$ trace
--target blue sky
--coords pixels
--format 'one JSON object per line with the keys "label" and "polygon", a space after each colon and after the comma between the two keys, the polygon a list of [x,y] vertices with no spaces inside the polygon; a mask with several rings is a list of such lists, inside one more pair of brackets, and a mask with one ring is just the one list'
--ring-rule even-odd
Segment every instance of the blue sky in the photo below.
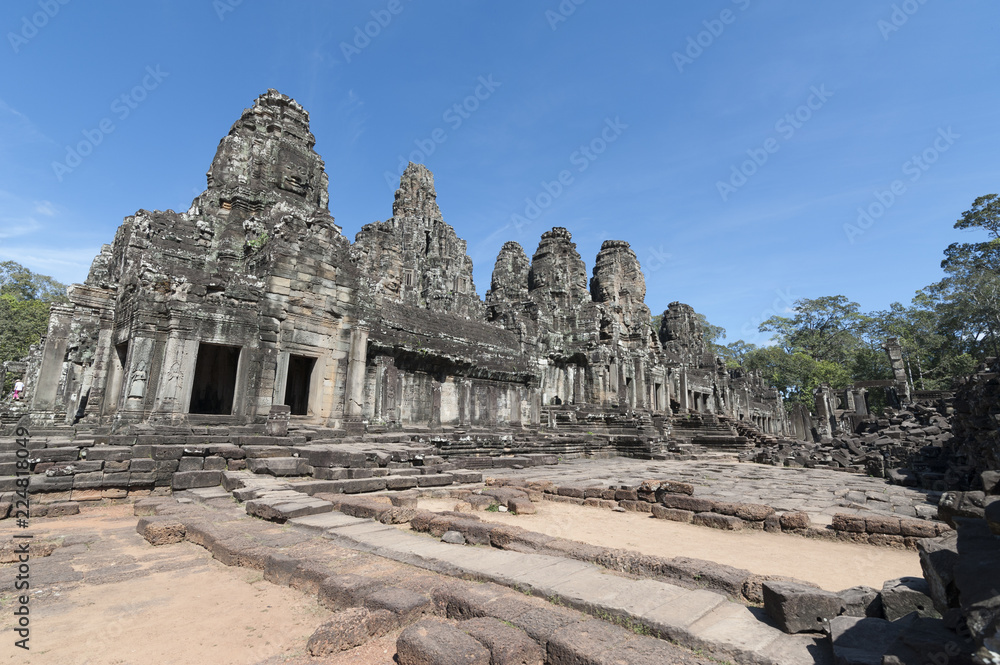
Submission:
{"label": "blue sky", "polygon": [[974,239],[951,226],[978,195],[1000,191],[1000,125],[997,121],[1000,4],[994,2],[723,0],[700,2],[553,0],[482,2],[379,0],[372,2],[157,1],[7,0],[0,11],[0,259],[12,259],[66,282],[81,282],[99,245],[110,242],[123,217],[140,208],[185,210],[199,191],[219,140],[255,97],[270,87],[296,98],[311,114],[313,132],[330,176],[330,211],[351,239],[363,224],[388,217],[401,161],[416,157],[434,171],[442,215],[468,243],[480,296],[486,291],[495,256],[504,240],[518,240],[531,255],[544,229],[568,227],[590,271],[603,238],[629,240],[647,273],[647,302],[655,314],[675,300],[687,302],[737,338],[761,342],[755,323],[799,298],[845,294],[869,310],[881,308],[940,278],[941,251],[951,242]]}

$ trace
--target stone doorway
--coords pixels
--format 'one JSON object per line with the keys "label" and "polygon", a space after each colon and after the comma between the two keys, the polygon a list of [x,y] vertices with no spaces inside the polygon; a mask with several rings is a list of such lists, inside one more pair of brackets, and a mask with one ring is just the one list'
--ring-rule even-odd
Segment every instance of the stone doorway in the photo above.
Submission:
{"label": "stone doorway", "polygon": [[288,361],[288,367],[285,386],[284,404],[289,406],[291,415],[308,415],[309,399],[312,374],[316,363],[316,358],[306,356],[290,355]]}
{"label": "stone doorway", "polygon": [[193,383],[189,412],[193,414],[224,415],[232,415],[241,347],[205,343],[201,343],[199,347]]}

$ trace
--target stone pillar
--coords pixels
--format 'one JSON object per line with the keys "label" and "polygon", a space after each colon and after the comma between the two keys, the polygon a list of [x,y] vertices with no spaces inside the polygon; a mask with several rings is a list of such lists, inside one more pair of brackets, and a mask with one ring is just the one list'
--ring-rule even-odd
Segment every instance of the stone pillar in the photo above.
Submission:
{"label": "stone pillar", "polygon": [[680,369],[679,386],[679,400],[682,413],[687,413],[691,406],[689,396],[688,383],[686,365],[682,365]]}
{"label": "stone pillar", "polygon": [[903,358],[901,346],[897,337],[889,337],[883,346],[889,358],[893,372],[898,396],[901,402],[905,404],[910,402],[910,388]]}
{"label": "stone pillar", "polygon": [[[198,340],[182,339],[173,334],[166,341],[162,366],[160,374],[161,378],[159,389],[156,393],[153,410],[156,414],[179,414],[187,413],[199,346]],[[131,387],[125,384],[124,388],[127,392]]]}
{"label": "stone pillar", "polygon": [[855,390],[854,403],[856,413],[861,416],[866,416],[869,414],[867,406],[867,402],[866,395],[867,391],[863,388]]}
{"label": "stone pillar", "polygon": [[471,382],[467,379],[460,379],[456,385],[458,396],[459,426],[466,427],[471,423]]}
{"label": "stone pillar", "polygon": [[431,428],[437,429],[441,427],[442,420],[441,416],[442,402],[442,392],[441,383],[436,380],[432,380],[431,409],[429,424]]}
{"label": "stone pillar", "polygon": [[647,400],[646,383],[644,373],[644,365],[641,358],[636,357],[634,360],[634,367],[635,377],[633,382],[635,391],[635,408],[642,409],[648,408],[649,405]]}
{"label": "stone pillar", "polygon": [[282,404],[273,404],[270,408],[265,425],[265,436],[284,437],[288,435],[288,428],[290,417],[290,406]]}
{"label": "stone pillar", "polygon": [[130,342],[126,373],[122,388],[124,396],[123,408],[119,411],[125,416],[131,416],[131,420],[142,415],[147,401],[147,397],[151,388],[150,377],[152,370],[152,363],[155,346],[155,340],[148,338],[133,338]]}
{"label": "stone pillar", "polygon": [[364,403],[364,383],[366,367],[368,328],[358,324],[352,330],[345,391],[345,421],[349,420],[358,423],[362,420]]}
{"label": "stone pillar", "polygon": [[55,406],[56,396],[63,371],[63,364],[66,353],[67,339],[72,321],[73,307],[68,305],[54,305],[51,309],[50,320],[44,344],[36,386],[26,386],[32,396],[31,407],[33,412],[51,412]]}

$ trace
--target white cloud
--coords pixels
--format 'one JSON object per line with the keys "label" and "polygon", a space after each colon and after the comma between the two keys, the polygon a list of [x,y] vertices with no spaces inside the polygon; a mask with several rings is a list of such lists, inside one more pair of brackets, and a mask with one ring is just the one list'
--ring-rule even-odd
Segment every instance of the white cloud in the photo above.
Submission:
{"label": "white cloud", "polygon": [[10,238],[30,234],[35,232],[42,228],[38,221],[32,217],[15,218],[9,217],[0,217],[0,239]]}
{"label": "white cloud", "polygon": [[8,244],[0,244],[0,258],[15,261],[35,272],[51,276],[59,281],[69,284],[82,282],[86,277],[93,259],[100,253],[100,247],[94,247],[70,249],[56,249],[39,246],[12,246]]}
{"label": "white cloud", "polygon": [[51,217],[56,215],[57,212],[54,204],[46,200],[35,202],[35,212],[42,215]]}
{"label": "white cloud", "polygon": [[13,146],[37,143],[57,144],[56,142],[45,134],[24,114],[7,104],[4,100],[0,98],[0,149],[7,149]]}

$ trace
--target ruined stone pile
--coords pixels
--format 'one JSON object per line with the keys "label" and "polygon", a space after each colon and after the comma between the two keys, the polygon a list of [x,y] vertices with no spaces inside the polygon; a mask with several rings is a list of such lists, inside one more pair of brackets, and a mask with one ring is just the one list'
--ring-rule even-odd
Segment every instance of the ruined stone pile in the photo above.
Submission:
{"label": "ruined stone pile", "polygon": [[974,375],[960,384],[955,396],[954,432],[957,440],[956,452],[970,468],[971,475],[976,476],[985,471],[1000,471],[1000,359],[991,359],[978,368]]}
{"label": "ruined stone pile", "polygon": [[950,450],[955,440],[950,419],[937,408],[919,403],[900,410],[886,408],[881,418],[870,417],[860,421],[855,432],[842,432],[826,442],[814,443],[786,439],[774,445],[765,445],[742,456],[742,460],[782,466],[813,468],[820,467],[850,471],[888,479],[894,483],[939,491],[959,486],[966,480],[962,470],[953,468]]}

